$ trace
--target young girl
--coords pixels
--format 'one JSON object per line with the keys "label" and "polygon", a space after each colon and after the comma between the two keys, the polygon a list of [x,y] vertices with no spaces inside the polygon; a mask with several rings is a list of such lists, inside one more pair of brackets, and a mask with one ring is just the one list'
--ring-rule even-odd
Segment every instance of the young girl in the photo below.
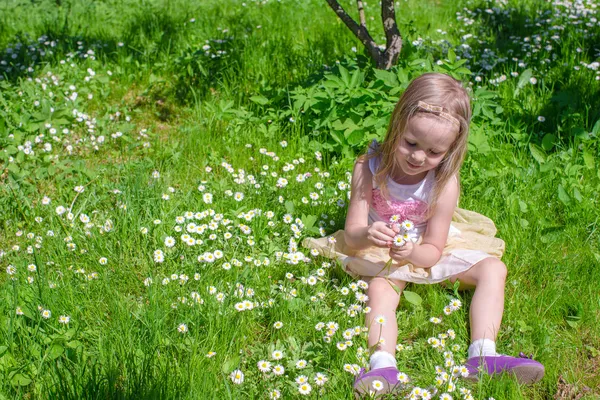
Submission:
{"label": "young girl", "polygon": [[[494,237],[496,230],[492,221],[482,215],[457,208],[459,189],[458,173],[467,149],[467,138],[471,113],[468,93],[458,81],[444,74],[428,73],[417,78],[409,85],[396,106],[384,142],[370,145],[366,156],[359,157],[353,171],[351,197],[344,231],[333,234],[334,239],[307,239],[305,246],[318,249],[321,254],[341,261],[348,273],[369,281],[368,296],[371,310],[366,319],[367,327],[378,326],[369,330],[368,347],[374,350],[370,358],[370,372],[361,371],[354,385],[357,393],[370,393],[374,379],[384,383],[384,391],[392,391],[398,382],[395,353],[398,330],[395,312],[405,283],[434,283],[459,280],[462,287],[475,287],[470,312],[471,341],[466,364],[471,377],[476,378],[480,372],[495,374],[505,372],[514,374],[521,383],[537,382],[544,375],[544,368],[539,362],[523,357],[518,358],[497,354],[495,342],[503,314],[506,267],[500,260],[504,249],[504,241]],[[401,247],[393,246],[392,241],[398,232],[397,225],[388,223],[393,215],[413,222],[419,239],[415,244],[409,240]],[[384,316],[384,325],[374,324],[374,318]]]}

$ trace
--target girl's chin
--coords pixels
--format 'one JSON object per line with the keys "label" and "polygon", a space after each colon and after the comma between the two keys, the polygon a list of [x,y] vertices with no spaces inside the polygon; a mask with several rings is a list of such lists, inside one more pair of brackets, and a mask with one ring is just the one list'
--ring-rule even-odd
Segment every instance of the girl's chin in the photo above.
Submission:
{"label": "girl's chin", "polygon": [[418,173],[423,172],[423,165],[419,166],[414,165],[407,161],[405,161],[403,171],[408,174],[413,175]]}

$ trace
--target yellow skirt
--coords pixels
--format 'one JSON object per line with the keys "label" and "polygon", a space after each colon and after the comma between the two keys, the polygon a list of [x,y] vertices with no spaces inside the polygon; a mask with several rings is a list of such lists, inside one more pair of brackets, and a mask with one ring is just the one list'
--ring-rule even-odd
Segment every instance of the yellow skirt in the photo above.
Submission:
{"label": "yellow skirt", "polygon": [[339,230],[330,237],[318,238],[307,238],[302,243],[305,248],[318,250],[319,254],[328,258],[339,260],[347,273],[357,278],[366,277],[383,276],[408,282],[421,283],[436,283],[444,281],[471,268],[475,264],[489,257],[502,258],[505,246],[504,240],[494,237],[497,231],[493,221],[482,215],[472,211],[456,208],[451,224],[452,228],[442,255],[438,263],[429,268],[422,268],[405,261],[400,263],[394,261],[386,267],[390,260],[389,249],[372,246],[365,249],[357,250],[350,248],[345,242],[343,230]]}

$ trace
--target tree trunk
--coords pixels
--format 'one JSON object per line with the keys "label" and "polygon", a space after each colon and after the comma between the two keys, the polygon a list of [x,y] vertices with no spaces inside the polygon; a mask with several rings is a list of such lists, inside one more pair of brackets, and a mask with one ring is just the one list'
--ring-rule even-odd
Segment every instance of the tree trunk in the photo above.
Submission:
{"label": "tree trunk", "polygon": [[396,63],[402,48],[402,39],[395,20],[394,0],[382,0],[381,16],[386,37],[386,43],[385,50],[382,51],[370,34],[366,26],[366,20],[362,0],[357,0],[357,4],[359,15],[360,25],[350,17],[337,0],[326,0],[329,5],[340,19],[361,42],[375,63],[378,69],[389,69]]}

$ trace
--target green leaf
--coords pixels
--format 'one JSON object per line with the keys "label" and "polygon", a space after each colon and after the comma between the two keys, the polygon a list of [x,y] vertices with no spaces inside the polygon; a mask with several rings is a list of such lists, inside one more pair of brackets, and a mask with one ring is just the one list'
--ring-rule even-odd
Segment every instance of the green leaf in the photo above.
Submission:
{"label": "green leaf", "polygon": [[61,356],[64,352],[64,348],[62,345],[58,344],[54,343],[56,344],[51,345],[49,349],[46,352],[46,356],[51,360],[53,360]]}
{"label": "green leaf", "polygon": [[531,69],[527,69],[521,73],[519,80],[517,84],[517,87],[515,91],[515,95],[524,87],[528,84],[531,77],[532,77],[532,73]]}
{"label": "green leaf", "polygon": [[350,77],[347,69],[345,68],[341,65],[338,65],[340,73],[341,77],[341,78],[346,87],[349,87],[350,85]]}
{"label": "green leaf", "polygon": [[14,163],[9,163],[7,169],[13,174],[18,176],[20,173],[21,172],[18,166]]}
{"label": "green leaf", "polygon": [[389,71],[376,69],[374,71],[375,76],[377,79],[382,81],[386,86],[390,87],[394,87],[398,86],[398,80],[395,74]]}
{"label": "green leaf", "polygon": [[574,136],[582,140],[588,140],[590,139],[590,135],[589,134],[585,129],[581,127],[576,127],[578,128],[574,128]]}
{"label": "green leaf", "polygon": [[313,215],[308,215],[308,216],[303,214],[301,218],[301,220],[304,226],[304,230],[311,231],[314,226],[315,222],[317,221],[317,217]]}
{"label": "green leaf", "polygon": [[561,202],[566,205],[568,205],[571,201],[570,197],[567,193],[563,186],[560,183],[558,186],[558,197]]}
{"label": "green leaf", "polygon": [[546,155],[542,148],[539,147],[539,146],[532,143],[529,143],[529,148],[531,153],[534,158],[538,163],[542,164],[546,162]]}
{"label": "green leaf", "polygon": [[32,380],[26,375],[21,373],[18,373],[13,376],[11,380],[11,384],[15,386],[26,386],[30,384]]}
{"label": "green leaf", "polygon": [[287,302],[287,306],[288,310],[289,311],[293,313],[302,311],[305,307],[307,303],[303,300],[299,298],[293,298]]}
{"label": "green leaf", "polygon": [[362,85],[362,84],[364,80],[364,74],[358,69],[357,69],[353,72],[350,84],[351,89],[352,88],[356,88]]}
{"label": "green leaf", "polygon": [[579,202],[582,202],[583,198],[581,192],[576,188],[574,188],[573,190],[573,194],[574,198]]}
{"label": "green leaf", "polygon": [[67,347],[74,349],[78,348],[83,346],[83,343],[77,340],[74,340],[67,343]]}
{"label": "green leaf", "polygon": [[222,371],[227,374],[231,372],[239,365],[240,361],[240,357],[239,355],[231,358],[224,363],[222,367]]}
{"label": "green leaf", "polygon": [[291,201],[289,200],[285,202],[285,206],[286,210],[288,213],[293,214],[293,213],[295,209],[294,203]]}
{"label": "green leaf", "polygon": [[587,168],[591,170],[595,169],[595,161],[594,157],[589,151],[585,150],[583,154],[583,156],[584,162]]}
{"label": "green leaf", "polygon": [[527,213],[528,208],[526,203],[524,201],[520,200],[518,200],[518,202],[520,209],[521,213]]}
{"label": "green leaf", "polygon": [[581,320],[581,316],[574,315],[572,316],[567,316],[566,319],[567,324],[572,328],[577,328]]}
{"label": "green leaf", "polygon": [[600,118],[595,124],[593,128],[591,133],[595,136],[596,136],[600,135]]}
{"label": "green leaf", "polygon": [[0,358],[5,354],[8,348],[7,346],[0,346]]}
{"label": "green leaf", "polygon": [[451,63],[454,63],[456,60],[456,55],[454,51],[450,48],[448,51],[448,58]]}
{"label": "green leaf", "polygon": [[357,130],[353,130],[351,134],[347,136],[347,141],[351,146],[355,146],[359,144],[364,138],[364,132],[361,128]]}
{"label": "green leaf", "polygon": [[406,300],[407,301],[415,306],[421,306],[422,302],[422,298],[416,293],[411,291],[403,290],[403,294]]}
{"label": "green leaf", "polygon": [[556,135],[549,133],[545,135],[544,136],[542,140],[542,148],[547,151],[549,151],[553,148],[555,144],[557,139]]}
{"label": "green leaf", "polygon": [[264,106],[265,105],[269,103],[269,101],[266,97],[258,95],[256,96],[254,96],[250,97],[250,100],[256,103]]}

